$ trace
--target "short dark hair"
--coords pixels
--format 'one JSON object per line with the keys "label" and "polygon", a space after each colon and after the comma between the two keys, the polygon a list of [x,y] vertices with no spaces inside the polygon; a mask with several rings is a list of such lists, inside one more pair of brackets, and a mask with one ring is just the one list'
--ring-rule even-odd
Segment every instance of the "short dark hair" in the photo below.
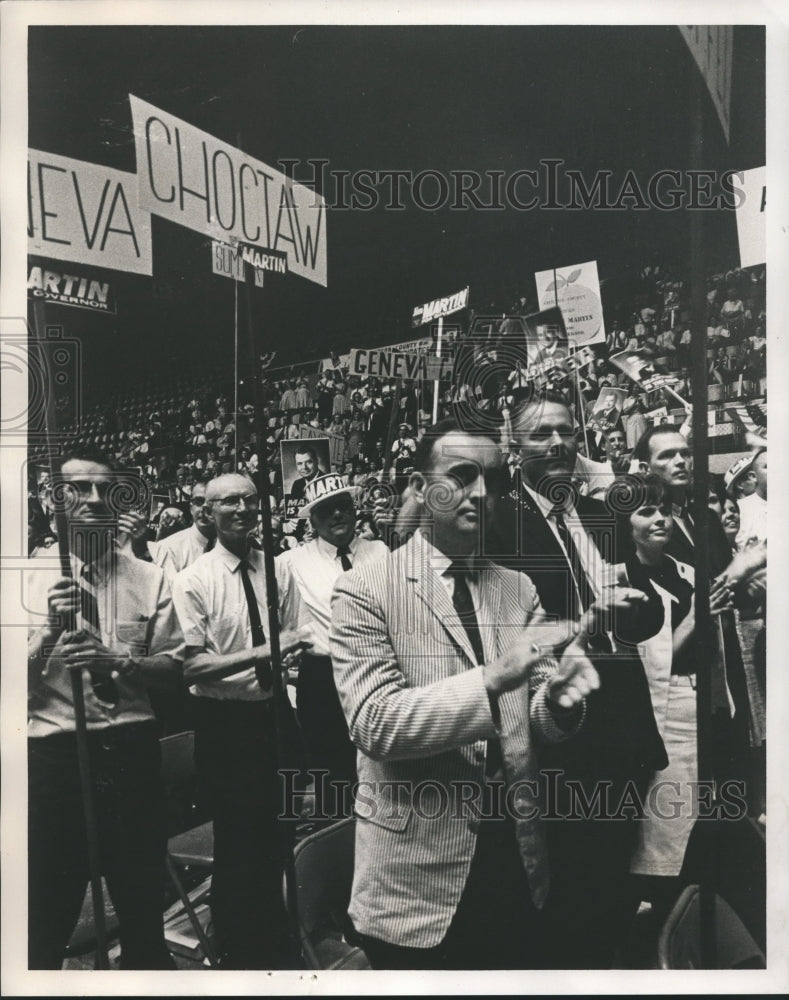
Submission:
{"label": "short dark hair", "polygon": [[637,442],[632,453],[633,458],[644,463],[649,463],[651,456],[651,442],[654,437],[663,434],[679,434],[678,428],[672,424],[653,424],[645,430]]}
{"label": "short dark hair", "polygon": [[413,471],[424,473],[430,471],[433,463],[433,454],[437,441],[447,434],[455,432],[464,432],[462,426],[455,418],[450,417],[441,420],[426,429],[422,437],[417,444],[413,457]]}
{"label": "short dark hair", "polygon": [[316,463],[318,463],[318,458],[316,450],[310,445],[297,447],[294,453],[294,457],[299,454],[309,454]]}
{"label": "short dark hair", "polygon": [[628,474],[616,479],[608,488],[605,497],[606,506],[615,516],[615,551],[625,558],[634,553],[635,549],[632,537],[630,518],[633,512],[644,506],[651,505],[658,506],[669,497],[667,485],[658,477],[652,474]]}
{"label": "short dark hair", "polygon": [[551,389],[545,389],[535,392],[528,389],[518,389],[513,392],[513,402],[511,408],[511,422],[513,427],[526,410],[536,406],[547,404],[562,405],[574,420],[574,415],[572,406],[561,392]]}
{"label": "short dark hair", "polygon": [[119,464],[112,455],[94,446],[89,445],[81,446],[74,444],[62,457],[60,461],[61,466],[69,461],[84,461],[102,465],[109,470],[114,472],[121,471]]}

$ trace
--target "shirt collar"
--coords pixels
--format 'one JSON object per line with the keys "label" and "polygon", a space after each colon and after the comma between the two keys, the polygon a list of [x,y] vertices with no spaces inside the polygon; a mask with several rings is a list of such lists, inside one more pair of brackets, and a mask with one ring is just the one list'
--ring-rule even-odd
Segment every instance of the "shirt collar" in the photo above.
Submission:
{"label": "shirt collar", "polygon": [[209,543],[210,539],[201,532],[194,522],[188,529],[192,534],[192,536],[196,542],[200,543],[204,549]]}
{"label": "shirt collar", "polygon": [[420,537],[425,548],[432,568],[439,576],[445,575],[452,565],[459,563],[467,565],[467,572],[472,578],[476,577],[479,571],[477,554],[472,554],[466,557],[459,557],[454,559],[434,546],[421,529],[417,529],[417,533]]}
{"label": "shirt collar", "polygon": [[[337,560],[338,547],[322,538],[318,535],[315,540],[318,552],[326,558],[330,560]],[[358,547],[359,538],[355,533],[351,540],[348,544],[348,548],[351,556],[355,554]]]}
{"label": "shirt collar", "polygon": [[236,572],[242,561],[245,561],[254,572],[257,568],[254,554],[257,550],[251,547],[244,560],[240,559],[238,556],[231,552],[217,539],[216,543],[210,554],[224,563],[228,570],[232,573]]}
{"label": "shirt collar", "polygon": [[[113,539],[106,551],[91,564],[86,563],[75,554],[71,552],[71,558],[74,569],[75,578],[79,578],[89,564],[90,566],[90,573],[95,583],[108,579],[118,560],[124,558],[128,558],[125,545],[118,543],[117,539]],[[130,550],[130,541],[127,546]]]}

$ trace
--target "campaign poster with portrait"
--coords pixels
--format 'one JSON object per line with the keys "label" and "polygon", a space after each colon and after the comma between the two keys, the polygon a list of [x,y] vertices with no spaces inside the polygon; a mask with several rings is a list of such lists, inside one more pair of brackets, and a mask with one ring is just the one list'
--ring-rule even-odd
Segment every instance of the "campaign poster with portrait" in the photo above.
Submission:
{"label": "campaign poster with portrait", "polygon": [[285,499],[285,515],[290,518],[297,517],[300,509],[304,504],[304,492],[308,482],[331,471],[329,444],[328,437],[293,439],[280,442],[280,453],[282,473],[283,491]]}
{"label": "campaign poster with portrait", "polygon": [[605,433],[611,430],[620,423],[623,405],[627,395],[624,390],[611,387],[604,387],[600,392],[587,422],[588,429],[597,432]]}

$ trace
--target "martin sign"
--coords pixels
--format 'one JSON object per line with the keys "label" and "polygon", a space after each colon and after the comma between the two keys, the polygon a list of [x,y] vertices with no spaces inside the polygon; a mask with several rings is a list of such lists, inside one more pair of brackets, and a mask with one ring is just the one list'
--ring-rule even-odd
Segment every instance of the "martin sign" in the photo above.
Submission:
{"label": "martin sign", "polygon": [[96,280],[84,274],[66,273],[35,265],[30,268],[27,283],[28,297],[58,304],[83,308],[96,312],[115,314],[115,305],[109,290],[109,283]]}
{"label": "martin sign", "polygon": [[414,308],[412,318],[412,325],[416,327],[426,324],[467,307],[469,294],[469,286],[451,296],[439,298]]}

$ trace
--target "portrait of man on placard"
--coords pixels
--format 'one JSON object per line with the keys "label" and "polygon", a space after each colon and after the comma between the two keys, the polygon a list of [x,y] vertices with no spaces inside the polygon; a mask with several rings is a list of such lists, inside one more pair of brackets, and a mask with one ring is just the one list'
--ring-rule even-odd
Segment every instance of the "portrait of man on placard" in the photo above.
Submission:
{"label": "portrait of man on placard", "polygon": [[296,516],[304,501],[304,495],[307,485],[318,477],[327,473],[330,469],[329,442],[327,438],[284,440],[280,444],[283,480],[283,490],[286,501],[286,514],[290,517]]}
{"label": "portrait of man on placard", "polygon": [[606,387],[601,390],[588,422],[588,429],[598,432],[606,432],[611,430],[620,422],[622,414],[622,408],[626,395],[624,390]]}

